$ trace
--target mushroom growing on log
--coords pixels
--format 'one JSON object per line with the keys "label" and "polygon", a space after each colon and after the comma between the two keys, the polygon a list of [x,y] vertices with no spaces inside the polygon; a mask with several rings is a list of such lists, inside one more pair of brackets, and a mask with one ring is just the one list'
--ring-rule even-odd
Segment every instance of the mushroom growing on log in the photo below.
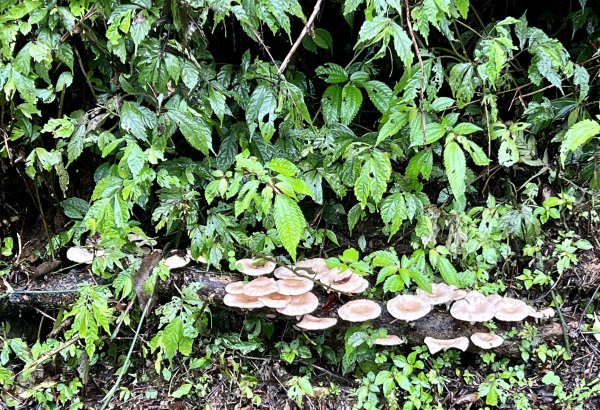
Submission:
{"label": "mushroom growing on log", "polygon": [[[38,309],[45,310],[58,310],[62,306],[73,303],[76,299],[78,286],[83,283],[103,283],[101,279],[86,271],[74,270],[67,273],[48,276],[45,281],[35,280],[23,286],[11,285],[15,291],[0,299],[0,315],[18,315],[21,311]],[[471,335],[478,332],[487,332],[486,328],[480,323],[473,324],[455,319],[447,312],[442,309],[432,311],[420,319],[410,322],[396,320],[383,308],[381,316],[371,321],[373,328],[386,328],[390,334],[402,335],[410,345],[423,345],[425,337],[433,337],[443,339],[450,339]],[[196,282],[202,285],[198,291],[200,297],[217,306],[224,306],[225,286],[239,280],[239,274],[224,274],[203,271],[192,267],[186,267],[171,274],[169,281],[158,283],[156,291],[158,297],[163,300],[168,300],[184,286]],[[508,323],[498,322],[496,333],[505,338],[505,342],[493,350],[501,355],[516,356],[520,355],[518,338],[505,336],[514,327],[521,330],[524,322],[512,322]],[[540,339],[545,343],[559,342],[563,339],[562,327],[557,323],[536,325]],[[258,315],[273,315],[280,320],[295,321],[295,317],[278,314],[270,308],[260,308],[252,313]],[[317,307],[312,315],[324,317],[335,317],[335,310],[322,311]],[[314,289],[318,294],[319,306],[324,306],[327,291]],[[339,321],[335,328],[351,327],[352,323]],[[470,345],[469,351],[481,351],[476,346]],[[230,308],[234,311],[241,311],[237,308]],[[375,302],[382,306],[381,302]]]}

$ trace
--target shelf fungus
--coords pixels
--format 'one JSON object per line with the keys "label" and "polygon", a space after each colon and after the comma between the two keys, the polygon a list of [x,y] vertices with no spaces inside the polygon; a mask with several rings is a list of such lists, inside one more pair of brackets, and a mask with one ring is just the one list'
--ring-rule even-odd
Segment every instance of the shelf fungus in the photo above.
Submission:
{"label": "shelf fungus", "polygon": [[263,259],[241,259],[236,261],[236,265],[238,270],[242,273],[249,276],[260,276],[267,275],[271,273],[275,270],[276,266],[274,262]]}
{"label": "shelf fungus", "polygon": [[479,332],[473,334],[470,338],[472,343],[476,346],[482,349],[492,349],[501,345],[505,341],[501,336],[489,333]]}
{"label": "shelf fungus", "polygon": [[361,322],[374,319],[381,315],[381,307],[376,302],[366,299],[358,299],[346,303],[338,309],[338,314],[341,319],[351,322]]}
{"label": "shelf fungus", "polygon": [[430,353],[434,354],[440,351],[446,351],[452,348],[458,349],[464,352],[468,349],[469,345],[469,339],[466,337],[461,337],[453,339],[438,339],[427,337],[424,340],[425,344],[428,346]]}
{"label": "shelf fungus", "polygon": [[388,311],[394,318],[406,321],[415,321],[427,315],[431,310],[431,305],[428,301],[421,297],[416,295],[400,295],[388,301],[386,305]]}
{"label": "shelf fungus", "polygon": [[313,292],[309,292],[304,294],[290,297],[290,300],[286,307],[281,309],[277,309],[278,313],[289,316],[299,316],[307,314],[312,312],[317,309],[319,303],[317,296],[312,293]]}
{"label": "shelf fungus", "polygon": [[462,299],[453,303],[450,310],[450,314],[456,319],[468,322],[472,324],[476,322],[485,322],[494,318],[495,310],[494,305],[485,300],[485,296],[481,298]]}
{"label": "shelf fungus", "polygon": [[335,318],[323,318],[317,317],[307,314],[305,314],[300,322],[297,323],[296,326],[302,329],[307,330],[321,330],[326,329],[332,327],[336,325],[338,320]]}

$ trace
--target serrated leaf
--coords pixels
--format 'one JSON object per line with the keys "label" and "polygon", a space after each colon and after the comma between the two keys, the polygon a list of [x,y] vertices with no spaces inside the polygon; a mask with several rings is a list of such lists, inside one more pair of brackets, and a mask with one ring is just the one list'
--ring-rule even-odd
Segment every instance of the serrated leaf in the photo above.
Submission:
{"label": "serrated leaf", "polygon": [[345,125],[349,125],[352,121],[358,112],[362,104],[363,97],[360,89],[356,87],[353,83],[348,83],[343,87],[342,92],[342,99],[340,109],[340,122]]}
{"label": "serrated leaf", "polygon": [[149,109],[134,102],[124,101],[121,107],[120,114],[120,122],[121,128],[138,139],[145,141],[147,141],[147,130],[155,128],[157,124],[156,114]]}
{"label": "serrated leaf", "polygon": [[279,238],[283,246],[289,253],[294,262],[296,259],[297,247],[304,234],[306,223],[303,213],[297,203],[290,198],[284,195],[276,195],[274,205],[273,215]]}
{"label": "serrated leaf", "polygon": [[283,158],[274,158],[266,164],[266,167],[274,171],[286,176],[294,176],[300,172],[300,170],[298,167],[288,160]]}
{"label": "serrated leaf", "polygon": [[468,135],[476,132],[483,131],[483,129],[474,124],[463,122],[465,123],[460,123],[454,127],[453,132],[458,135]]}
{"label": "serrated leaf", "polygon": [[479,166],[485,166],[489,165],[490,160],[481,147],[474,142],[467,139],[464,139],[462,142],[463,146],[469,153],[474,163]]}
{"label": "serrated leaf", "polygon": [[408,217],[408,211],[404,197],[401,193],[395,193],[382,200],[380,214],[383,221],[386,225],[390,225],[390,238],[397,233],[402,224]]}
{"label": "serrated leaf", "polygon": [[445,257],[439,257],[437,267],[444,281],[449,285],[460,286],[460,282],[456,270],[450,261]]}
{"label": "serrated leaf", "polygon": [[423,178],[427,180],[430,176],[433,168],[433,154],[431,149],[427,149],[419,152],[411,158],[407,166],[405,173],[406,176],[412,179],[416,179],[420,173]]}
{"label": "serrated leaf", "polygon": [[584,145],[593,137],[600,134],[600,125],[598,122],[587,119],[579,122],[575,124],[566,132],[564,140],[561,145],[560,151],[561,153],[561,162],[564,166],[564,162],[568,153],[576,150]]}
{"label": "serrated leaf", "polygon": [[454,3],[457,8],[463,19],[466,19],[468,16],[469,4],[469,0],[454,0]]}
{"label": "serrated leaf", "polygon": [[446,146],[444,150],[444,164],[452,192],[456,198],[464,196],[466,188],[466,162],[463,150],[460,147],[455,141],[451,141]]}
{"label": "serrated leaf", "polygon": [[432,293],[432,283],[431,279],[428,274],[424,271],[412,270],[412,268],[409,272],[411,279],[422,289],[429,293]]}
{"label": "serrated leaf", "polygon": [[[210,122],[201,114],[181,103],[180,109],[168,109],[167,116],[174,121],[185,138],[192,147],[207,155],[212,148],[212,135]],[[185,108],[185,111],[180,110]]]}
{"label": "serrated leaf", "polygon": [[518,148],[515,142],[512,138],[507,136],[503,138],[499,149],[498,156],[498,160],[499,164],[505,167],[509,167],[513,165],[519,161],[519,155]]}
{"label": "serrated leaf", "polygon": [[321,66],[316,69],[316,74],[323,78],[327,83],[332,84],[346,83],[349,77],[347,71],[342,67],[336,64],[332,63],[326,63],[325,65]]}
{"label": "serrated leaf", "polygon": [[68,198],[61,202],[64,214],[68,217],[72,219],[78,220],[82,220],[85,216],[89,208],[88,202],[80,198],[72,197],[73,198]]}
{"label": "serrated leaf", "polygon": [[412,49],[412,43],[405,30],[401,26],[394,22],[391,27],[392,27],[392,32],[395,52],[403,63],[405,67],[411,67],[414,57]]}
{"label": "serrated leaf", "polygon": [[384,83],[376,80],[372,80],[364,83],[363,86],[367,93],[367,95],[373,104],[382,114],[387,112],[391,100],[393,96],[391,88]]}
{"label": "serrated leaf", "polygon": [[447,97],[440,97],[436,99],[431,103],[431,107],[437,112],[443,111],[449,108],[454,104],[455,100],[451,98]]}

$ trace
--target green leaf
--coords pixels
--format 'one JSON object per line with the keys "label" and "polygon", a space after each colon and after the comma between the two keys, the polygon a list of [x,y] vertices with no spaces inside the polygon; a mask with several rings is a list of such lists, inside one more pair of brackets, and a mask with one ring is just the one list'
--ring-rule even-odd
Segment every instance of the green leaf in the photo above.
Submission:
{"label": "green leaf", "polygon": [[342,92],[342,98],[340,110],[340,122],[345,125],[349,125],[352,121],[358,112],[362,104],[363,97],[361,91],[352,83],[348,83],[343,87]]}
{"label": "green leaf", "polygon": [[68,217],[72,219],[78,220],[82,220],[85,216],[89,208],[88,202],[80,198],[72,197],[73,198],[68,198],[61,202],[64,214]]}
{"label": "green leaf", "polygon": [[498,154],[498,158],[499,164],[505,167],[509,167],[513,165],[519,161],[519,155],[518,148],[514,140],[511,137],[507,136],[502,139]]}
{"label": "green leaf", "polygon": [[454,0],[454,3],[457,8],[463,19],[465,19],[468,17],[469,3],[470,0]]}
{"label": "green leaf", "polygon": [[464,196],[466,188],[466,162],[464,152],[455,141],[451,141],[446,146],[444,152],[444,164],[452,192],[456,198]]}
{"label": "green leaf", "polygon": [[426,149],[419,152],[411,158],[407,166],[405,173],[406,176],[412,179],[416,179],[420,173],[426,181],[430,177],[433,167],[433,153],[431,147],[430,149]]}
{"label": "green leaf", "polygon": [[600,125],[598,122],[587,119],[579,122],[575,124],[566,132],[564,140],[561,145],[560,149],[561,155],[561,162],[563,165],[568,153],[576,150],[584,145],[593,137],[600,134]]}
{"label": "green leaf", "polygon": [[462,135],[468,135],[476,132],[483,131],[483,129],[479,127],[474,124],[464,122],[466,123],[460,123],[454,127],[453,131],[455,134]]}
{"label": "green leaf", "polygon": [[429,275],[424,271],[414,270],[410,269],[409,272],[411,279],[422,289],[429,293],[432,293],[432,281]]}
{"label": "green leaf", "polygon": [[196,149],[197,149],[207,156],[212,147],[212,135],[210,121],[203,115],[188,107],[184,104],[181,104],[179,109],[173,108],[168,110],[167,116],[175,122],[178,126],[180,131],[191,146]]}
{"label": "green leaf", "polygon": [[296,250],[300,240],[304,235],[306,223],[303,213],[297,203],[287,196],[279,194],[275,198],[273,215],[278,235],[285,249],[287,250],[294,261],[296,260]]}
{"label": "green leaf", "polygon": [[147,130],[155,128],[157,124],[157,120],[155,114],[149,109],[134,102],[124,101],[121,107],[120,114],[120,124],[122,129],[134,136],[134,137],[143,141],[147,141]]}
{"label": "green leaf", "polygon": [[437,267],[444,281],[449,285],[460,286],[460,281],[458,277],[457,272],[453,265],[447,258],[442,256],[438,260]]}
{"label": "green leaf", "polygon": [[294,176],[300,172],[299,168],[291,162],[286,159],[282,158],[274,158],[266,164],[266,167],[274,171],[287,176]]}
{"label": "green leaf", "polygon": [[469,153],[475,164],[479,166],[485,166],[489,165],[490,161],[489,159],[481,147],[474,142],[469,140],[465,138],[461,142],[463,146]]}
{"label": "green leaf", "polygon": [[401,26],[396,23],[392,23],[392,31],[394,43],[394,48],[396,53],[403,63],[405,67],[410,67],[412,64],[414,56],[412,50],[412,43],[405,30]]}
{"label": "green leaf", "polygon": [[342,67],[336,64],[332,63],[326,63],[325,65],[321,66],[316,69],[316,74],[323,78],[327,83],[332,84],[346,83],[349,77],[347,71]]}
{"label": "green leaf", "polygon": [[391,100],[393,96],[393,93],[389,86],[382,82],[374,80],[364,82],[363,86],[367,93],[367,95],[373,104],[382,114],[387,112]]}

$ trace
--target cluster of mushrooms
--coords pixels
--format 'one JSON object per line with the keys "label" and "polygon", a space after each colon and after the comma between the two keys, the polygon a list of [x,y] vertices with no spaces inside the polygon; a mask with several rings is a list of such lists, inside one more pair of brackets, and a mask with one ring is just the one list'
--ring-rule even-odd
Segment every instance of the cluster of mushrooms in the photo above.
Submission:
{"label": "cluster of mushrooms", "polygon": [[[348,294],[359,294],[366,290],[370,284],[365,279],[349,270],[342,271],[328,268],[324,259],[316,258],[302,261],[291,267],[277,267],[274,262],[257,259],[244,259],[237,261],[238,270],[242,273],[256,278],[247,283],[239,281],[228,284],[225,289],[224,303],[228,306],[249,309],[254,309],[266,307],[275,309],[280,314],[297,317],[299,321],[296,326],[304,330],[321,330],[336,326],[338,319],[327,317],[316,317],[309,314],[317,309],[319,302],[317,296],[311,292],[315,283],[319,283],[327,289]],[[508,322],[522,321],[529,316],[537,319],[553,317],[554,311],[550,308],[538,311],[520,300],[498,295],[486,296],[476,291],[466,291],[442,283],[432,284],[432,294],[420,289],[414,294],[399,295],[386,303],[387,312],[394,318],[408,322],[417,320],[425,316],[437,305],[445,305],[450,308],[450,313],[455,319],[473,324],[477,322],[486,322],[493,319]],[[341,306],[337,312],[340,319],[351,322],[361,322],[375,319],[381,315],[381,306],[375,302],[367,299],[355,299]],[[468,337],[461,337],[454,339],[438,339],[427,337],[423,340],[432,354],[454,348],[466,351],[470,343]],[[478,332],[470,336],[471,342],[479,348],[490,349],[500,346],[504,340],[500,335]],[[375,340],[378,345],[398,345],[403,343],[402,339],[394,334]]]}

